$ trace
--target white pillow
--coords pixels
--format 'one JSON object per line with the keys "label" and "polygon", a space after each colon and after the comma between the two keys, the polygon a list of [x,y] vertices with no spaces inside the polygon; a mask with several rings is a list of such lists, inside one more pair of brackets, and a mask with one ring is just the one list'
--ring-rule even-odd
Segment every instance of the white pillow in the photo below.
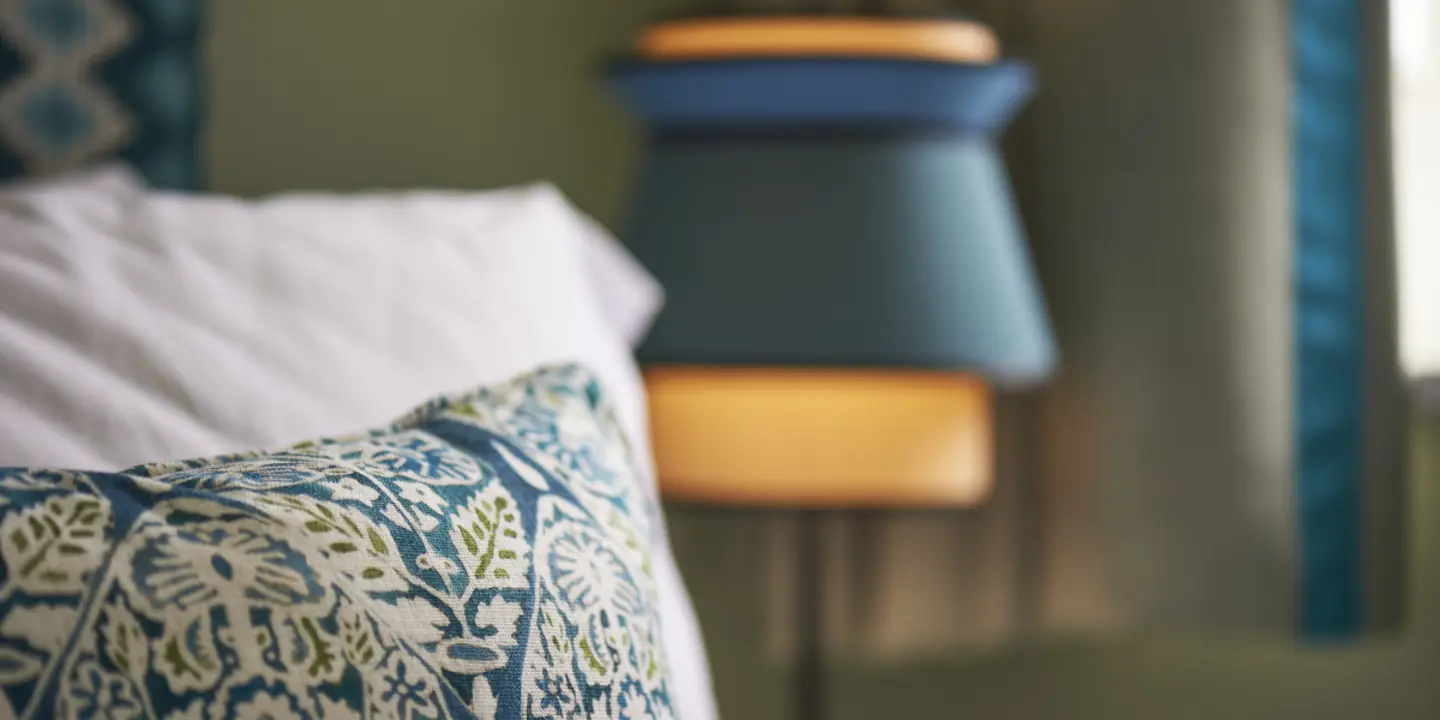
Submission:
{"label": "white pillow", "polygon": [[[57,222],[5,213],[0,301],[14,341],[6,343],[6,386],[24,380],[16,390],[50,387],[62,396],[73,394],[66,423],[94,442],[101,470],[159,459],[270,446],[305,437],[385,422],[422,397],[503,379],[547,360],[579,360],[595,369],[620,400],[632,437],[644,437],[644,399],[629,350],[599,313],[576,235],[565,217],[552,211],[558,203],[555,191],[537,186],[501,203],[475,204],[458,213],[438,213],[423,200],[318,205],[286,199],[249,203],[222,197],[148,196],[117,217],[83,205]],[[0,463],[63,465],[43,446],[0,437]],[[192,419],[194,427],[178,435],[172,423]],[[79,376],[97,386],[65,387]],[[154,403],[137,408],[136,390]],[[117,393],[102,390],[113,379]]]}
{"label": "white pillow", "polygon": [[[638,346],[664,301],[664,292],[659,283],[603,226],[571,204],[557,188],[547,182],[479,192],[446,190],[413,190],[355,193],[293,192],[259,202],[258,207],[285,212],[299,222],[327,223],[337,213],[355,213],[359,204],[362,212],[384,214],[397,211],[425,217],[427,222],[442,223],[455,230],[467,232],[476,215],[488,214],[518,203],[524,204],[532,194],[542,196],[542,212],[554,215],[553,220],[581,239],[585,270],[606,320],[631,347]],[[190,199],[195,196],[171,196]]]}
{"label": "white pillow", "polygon": [[129,210],[129,203],[141,197],[144,190],[143,181],[126,166],[111,164],[96,168],[48,178],[14,181],[0,185],[0,211],[41,223],[54,225],[62,228],[85,227],[97,222],[113,225],[122,221],[120,216]]}
{"label": "white pillow", "polygon": [[[146,194],[102,174],[63,184],[0,193],[0,464],[115,469],[142,462],[271,446],[385,422],[426,397],[504,379],[543,363],[576,360],[592,368],[609,387],[643,461],[649,462],[643,387],[622,333],[638,338],[659,303],[658,285],[610,238],[572,208],[556,190],[544,185],[487,193],[405,193],[363,196],[293,195],[250,203],[226,197]],[[682,717],[705,719],[716,715],[699,631],[660,523],[654,567],[660,584],[665,640]]]}

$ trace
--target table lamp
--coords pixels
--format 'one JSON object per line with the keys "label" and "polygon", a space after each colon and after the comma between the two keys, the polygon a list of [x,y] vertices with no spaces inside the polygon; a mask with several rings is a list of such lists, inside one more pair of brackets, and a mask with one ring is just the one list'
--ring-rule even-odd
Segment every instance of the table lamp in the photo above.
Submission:
{"label": "table lamp", "polygon": [[[857,43],[854,17],[839,35],[837,18],[795,17],[674,19],[643,34],[639,56],[612,64],[608,82],[648,130],[647,147],[625,236],[633,251],[667,289],[667,302],[638,353],[645,371],[659,481],[667,501],[802,509],[798,681],[799,716],[822,715],[817,511],[848,508],[964,508],[984,502],[993,481],[992,386],[1031,384],[1049,375],[1056,360],[1053,343],[995,138],[1033,87],[1030,67],[1015,60],[965,62],[972,51],[940,41],[973,42],[972,34],[939,32],[951,21],[973,31],[973,20],[932,20],[931,47],[907,41],[905,19],[864,19],[878,34],[853,54],[826,41]],[[704,42],[735,43],[736,34],[701,32],[710,23],[817,23],[804,37],[805,52],[757,49],[752,42],[706,50]],[[689,44],[656,40],[677,27]],[[785,33],[770,38],[783,47]]]}

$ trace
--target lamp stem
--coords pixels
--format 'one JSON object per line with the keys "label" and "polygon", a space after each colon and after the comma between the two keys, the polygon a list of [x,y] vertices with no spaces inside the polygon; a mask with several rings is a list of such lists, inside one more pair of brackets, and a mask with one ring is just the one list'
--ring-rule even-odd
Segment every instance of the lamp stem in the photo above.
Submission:
{"label": "lamp stem", "polygon": [[824,647],[823,561],[822,557],[821,510],[801,510],[798,517],[796,622],[797,636],[796,693],[796,720],[823,720],[825,716],[823,651]]}

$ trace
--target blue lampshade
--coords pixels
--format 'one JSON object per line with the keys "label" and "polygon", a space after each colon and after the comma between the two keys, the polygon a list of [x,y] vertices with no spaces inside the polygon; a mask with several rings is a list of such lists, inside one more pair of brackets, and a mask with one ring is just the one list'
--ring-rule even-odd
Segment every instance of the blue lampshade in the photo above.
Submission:
{"label": "blue lampshade", "polygon": [[879,60],[801,60],[621,64],[612,71],[612,83],[649,125],[651,136],[626,236],[635,253],[667,288],[667,303],[639,354],[644,363],[957,369],[980,373],[1002,382],[1024,383],[1045,377],[1055,365],[1055,350],[1003,165],[992,137],[1030,89],[1029,70],[1017,63],[983,66]]}

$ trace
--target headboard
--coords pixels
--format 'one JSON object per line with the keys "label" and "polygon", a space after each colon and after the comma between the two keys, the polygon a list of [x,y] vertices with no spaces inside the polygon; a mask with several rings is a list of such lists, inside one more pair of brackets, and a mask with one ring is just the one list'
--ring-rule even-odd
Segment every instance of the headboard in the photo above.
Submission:
{"label": "headboard", "polygon": [[115,158],[128,162],[157,188],[196,190],[204,184],[199,153],[204,91],[199,55],[204,3],[198,0],[11,0],[0,4],[0,180],[52,174]]}

